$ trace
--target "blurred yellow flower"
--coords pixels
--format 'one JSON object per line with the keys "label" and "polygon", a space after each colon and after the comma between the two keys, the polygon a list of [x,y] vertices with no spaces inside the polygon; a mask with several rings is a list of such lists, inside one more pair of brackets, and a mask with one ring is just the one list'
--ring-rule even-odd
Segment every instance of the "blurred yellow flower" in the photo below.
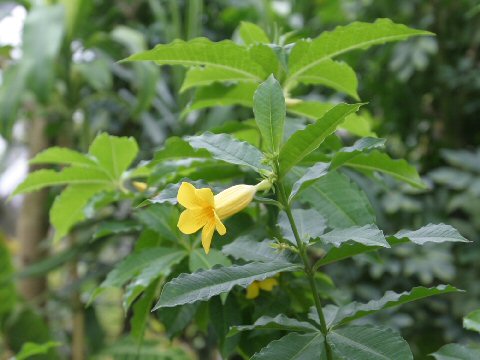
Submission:
{"label": "blurred yellow flower", "polygon": [[260,292],[260,290],[268,291],[272,291],[272,289],[276,286],[278,286],[278,283],[277,279],[273,278],[269,278],[262,281],[255,281],[250,285],[247,288],[246,298],[249,299],[254,299],[258,297]]}
{"label": "blurred yellow flower", "polygon": [[239,212],[249,205],[253,198],[257,190],[261,190],[268,189],[271,185],[268,181],[263,181],[255,186],[251,185],[235,185],[225,190],[214,196],[212,190],[209,188],[196,189],[191,183],[183,182],[180,187],[177,196],[177,201],[187,209],[181,213],[177,226],[183,234],[193,234],[203,227],[202,234],[202,245],[207,255],[211,247],[211,242],[215,229],[221,235],[226,234],[226,228],[221,221]]}

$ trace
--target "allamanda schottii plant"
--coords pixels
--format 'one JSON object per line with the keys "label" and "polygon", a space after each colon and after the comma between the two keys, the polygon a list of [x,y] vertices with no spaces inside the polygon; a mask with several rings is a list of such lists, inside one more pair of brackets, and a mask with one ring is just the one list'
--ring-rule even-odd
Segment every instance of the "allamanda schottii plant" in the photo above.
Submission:
{"label": "allamanda schottii plant", "polygon": [[[194,319],[195,331],[206,334],[207,347],[213,341],[225,358],[234,353],[246,359],[413,359],[412,353],[406,341],[395,331],[381,326],[352,324],[357,320],[387,308],[435,295],[460,291],[452,286],[418,287],[399,293],[388,291],[383,297],[366,303],[350,302],[337,296],[335,282],[323,271],[329,264],[407,243],[467,242],[453,227],[441,223],[386,236],[375,224],[375,215],[366,195],[349,175],[365,176],[380,182],[385,175],[421,189],[424,185],[415,168],[403,160],[395,160],[383,151],[385,140],[375,137],[366,118],[359,112],[364,103],[340,103],[305,99],[300,96],[312,85],[322,85],[358,101],[357,78],[351,67],[334,58],[350,51],[430,33],[405,27],[385,19],[370,23],[355,23],[326,32],[314,39],[299,39],[286,35],[272,41],[262,29],[250,23],[242,23],[238,32],[239,41],[213,42],[204,38],[187,41],[175,41],[132,56],[126,61],[153,61],[160,65],[181,65],[188,68],[181,91],[196,89],[194,98],[178,119],[188,124],[189,112],[216,106],[236,105],[253,109],[253,118],[220,124],[199,135],[169,138],[152,160],[129,169],[138,152],[135,139],[99,134],[86,155],[67,149],[51,148],[35,157],[31,162],[67,165],[62,170],[41,170],[33,173],[15,190],[17,194],[55,185],[67,185],[52,205],[51,221],[56,230],[55,239],[86,229],[76,225],[88,217],[96,226],[88,238],[89,247],[103,239],[111,247],[119,234],[130,234],[135,241],[131,249],[93,292],[91,302],[108,287],[125,287],[123,306],[126,312],[133,304],[132,335],[140,350],[149,321],[160,320],[168,336],[178,336]],[[130,203],[128,215],[118,216],[111,204]]]}

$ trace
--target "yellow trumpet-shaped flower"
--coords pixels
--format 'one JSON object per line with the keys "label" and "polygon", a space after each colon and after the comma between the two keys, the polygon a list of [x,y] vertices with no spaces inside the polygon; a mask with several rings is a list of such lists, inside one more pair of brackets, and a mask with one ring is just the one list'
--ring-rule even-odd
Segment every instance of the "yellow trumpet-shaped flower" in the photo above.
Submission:
{"label": "yellow trumpet-shaped flower", "polygon": [[255,281],[247,287],[247,291],[246,296],[247,299],[254,299],[258,297],[260,292],[260,290],[268,291],[272,291],[275,286],[278,286],[278,282],[277,279],[273,278],[269,278],[262,281]]}
{"label": "yellow trumpet-shaped flower", "polygon": [[211,247],[211,242],[215,229],[221,235],[226,234],[226,228],[221,221],[239,212],[249,205],[253,198],[257,190],[262,190],[267,189],[272,185],[265,180],[255,186],[249,185],[238,185],[230,187],[214,196],[212,190],[209,188],[196,189],[191,183],[183,182],[180,187],[177,196],[177,201],[187,209],[181,213],[177,226],[183,234],[193,234],[203,227],[202,234],[202,245],[207,255]]}

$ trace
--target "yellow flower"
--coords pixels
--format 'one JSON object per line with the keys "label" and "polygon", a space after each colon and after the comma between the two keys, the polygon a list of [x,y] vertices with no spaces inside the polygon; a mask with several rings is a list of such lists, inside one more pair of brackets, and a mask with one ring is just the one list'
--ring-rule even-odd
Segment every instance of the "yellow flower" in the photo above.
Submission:
{"label": "yellow flower", "polygon": [[140,192],[143,192],[147,190],[148,186],[146,183],[137,181],[133,181],[132,184],[134,188]]}
{"label": "yellow flower", "polygon": [[247,287],[247,291],[246,298],[249,299],[254,299],[258,297],[259,295],[260,290],[271,291],[276,286],[278,286],[278,282],[277,279],[273,278],[269,278],[262,281],[255,281],[250,285]]}
{"label": "yellow flower", "polygon": [[211,247],[211,242],[215,229],[221,235],[226,234],[226,228],[221,221],[239,212],[249,205],[253,198],[257,190],[262,190],[267,189],[272,185],[265,180],[255,186],[249,185],[239,185],[233,186],[225,190],[214,196],[212,190],[209,188],[196,189],[191,183],[183,182],[180,187],[177,196],[177,201],[187,209],[181,213],[177,226],[183,234],[193,234],[203,227],[202,234],[202,245],[207,255]]}

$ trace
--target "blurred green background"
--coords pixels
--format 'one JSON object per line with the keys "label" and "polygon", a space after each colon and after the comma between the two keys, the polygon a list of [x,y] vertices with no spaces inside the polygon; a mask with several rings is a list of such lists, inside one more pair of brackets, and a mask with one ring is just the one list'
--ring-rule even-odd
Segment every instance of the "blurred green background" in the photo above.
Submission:
{"label": "blurred green background", "polygon": [[[54,245],[49,244],[48,209],[55,195],[54,191],[42,191],[6,202],[7,197],[28,171],[27,158],[49,146],[65,146],[85,151],[98,131],[133,136],[139,141],[142,159],[150,159],[168,136],[190,134],[249,116],[245,109],[232,106],[180,115],[195,94],[190,91],[178,94],[185,71],[176,67],[161,68],[149,63],[118,63],[122,58],[160,43],[203,36],[216,41],[234,37],[241,21],[250,21],[263,27],[274,39],[288,31],[292,38],[314,37],[323,31],[358,20],[368,22],[384,17],[409,26],[434,32],[437,37],[423,37],[379,47],[344,58],[358,73],[360,98],[368,103],[366,114],[376,135],[387,139],[388,150],[395,157],[402,157],[415,164],[430,186],[428,191],[416,192],[394,183],[387,187],[358,180],[376,208],[379,227],[392,233],[402,228],[416,228],[430,222],[452,224],[474,243],[469,245],[448,245],[417,248],[402,247],[376,257],[366,256],[327,268],[328,274],[341,284],[337,296],[361,301],[378,297],[386,290],[447,282],[467,291],[463,294],[437,298],[409,305],[373,320],[400,330],[419,359],[447,343],[477,341],[474,334],[462,329],[462,317],[480,306],[480,100],[480,6],[476,0],[312,0],[308,1],[232,0],[117,0],[113,1],[91,0],[27,1],[0,2],[0,239],[0,359],[7,358],[27,341],[42,343],[55,340],[63,344],[45,358],[67,358],[128,356],[129,315],[124,317],[118,294],[113,293],[89,307],[85,307],[92,289],[111,267],[110,258],[120,245],[129,249],[135,238],[127,235],[86,246],[84,242]],[[189,328],[171,345],[159,322],[150,332],[147,347],[161,351],[164,359],[205,358],[210,339]],[[304,86],[294,96],[333,101],[344,100],[337,93]]]}

